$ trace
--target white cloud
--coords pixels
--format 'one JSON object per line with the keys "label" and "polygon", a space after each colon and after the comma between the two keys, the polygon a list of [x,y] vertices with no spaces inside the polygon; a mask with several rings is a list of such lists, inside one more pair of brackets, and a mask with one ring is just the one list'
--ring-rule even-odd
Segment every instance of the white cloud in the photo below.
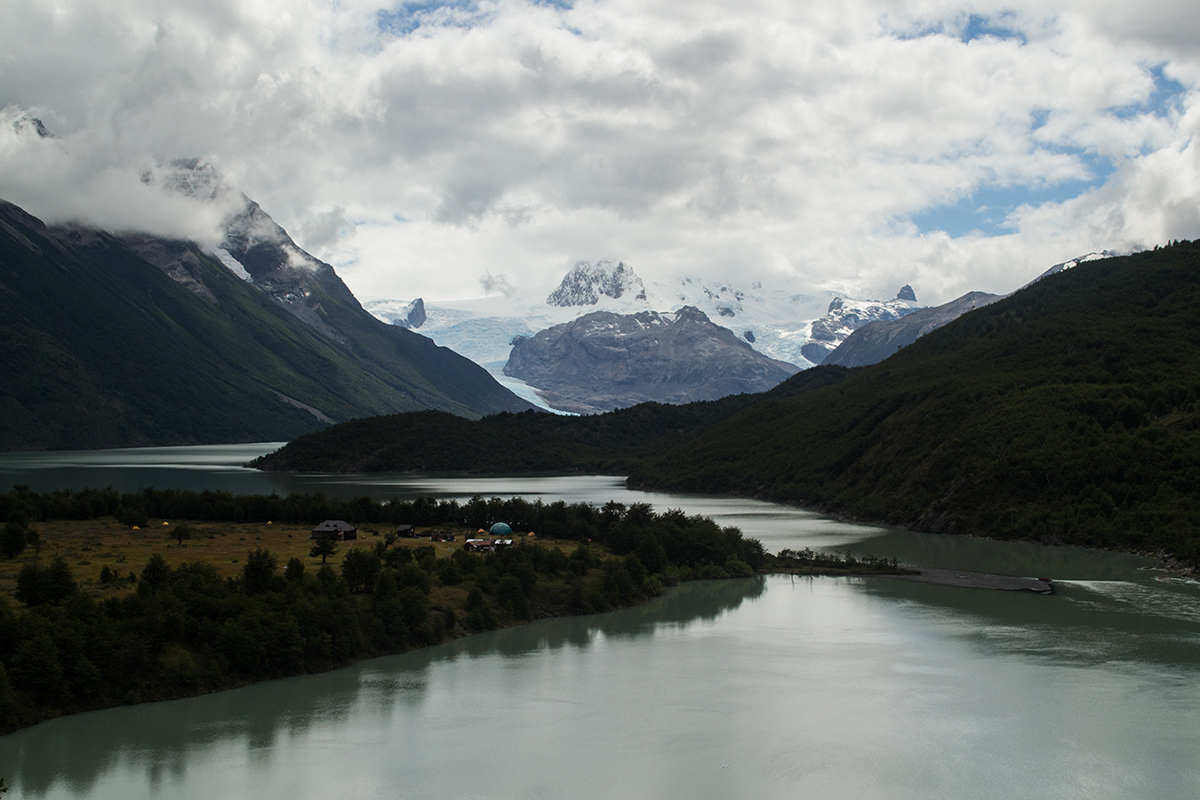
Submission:
{"label": "white cloud", "polygon": [[[466,296],[480,291],[479,275],[503,275],[514,287],[551,285],[574,261],[605,256],[623,259],[642,272],[676,270],[841,288],[860,295],[889,296],[908,281],[930,302],[973,289],[1008,291],[1053,263],[1089,251],[1200,236],[1200,165],[1191,142],[1200,108],[1200,37],[1191,3],[1058,0],[1054,3],[857,0],[840,4],[658,0],[577,3],[572,9],[507,0],[400,14],[367,0],[111,0],[15,1],[0,32],[0,195],[50,219],[84,218],[105,226],[194,233],[212,227],[212,215],[182,198],[169,199],[137,179],[146,168],[178,156],[208,156],[307,247],[334,263],[360,297]],[[996,187],[1039,192],[1074,186],[1077,194],[1006,211],[1009,229],[954,238],[910,224],[913,215]],[[1165,114],[1156,108],[1156,71],[1186,88]],[[41,116],[60,138],[47,141],[10,125],[26,111]],[[978,17],[992,20],[975,39],[964,40]]]}

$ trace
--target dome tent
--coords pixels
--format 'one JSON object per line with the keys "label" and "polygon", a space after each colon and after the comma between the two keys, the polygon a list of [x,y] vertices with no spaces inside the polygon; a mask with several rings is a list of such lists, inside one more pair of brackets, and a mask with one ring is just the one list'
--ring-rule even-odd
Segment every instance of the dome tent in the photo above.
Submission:
{"label": "dome tent", "polygon": [[490,527],[489,533],[494,536],[508,536],[512,534],[512,529],[508,524],[501,522],[497,522]]}

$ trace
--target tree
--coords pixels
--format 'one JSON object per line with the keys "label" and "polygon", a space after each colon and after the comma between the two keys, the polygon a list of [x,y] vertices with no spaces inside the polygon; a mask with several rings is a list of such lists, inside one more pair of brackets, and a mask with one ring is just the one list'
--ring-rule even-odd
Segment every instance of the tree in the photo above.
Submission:
{"label": "tree", "polygon": [[310,556],[314,557],[321,556],[323,566],[328,557],[337,553],[338,545],[336,541],[329,537],[323,537],[315,540],[310,551]]}
{"label": "tree", "polygon": [[146,565],[142,572],[138,588],[140,594],[155,594],[158,588],[168,580],[171,574],[171,568],[160,554],[153,554],[148,560]]}
{"label": "tree", "polygon": [[61,556],[55,556],[46,571],[45,585],[49,601],[57,605],[62,603],[78,591],[78,585],[65,559]]}
{"label": "tree", "polygon": [[3,530],[0,534],[0,548],[9,559],[15,558],[25,550],[27,543],[26,527],[19,522],[10,518],[5,524]]}
{"label": "tree", "polygon": [[24,566],[18,574],[14,595],[17,600],[30,607],[47,603],[46,578],[46,570],[37,563],[31,563]]}
{"label": "tree", "polygon": [[254,550],[247,552],[247,560],[243,567],[243,579],[242,586],[246,594],[255,594],[267,591],[270,587],[271,580],[274,576],[277,566],[277,558],[269,551],[259,547]]}
{"label": "tree", "polygon": [[372,591],[381,568],[381,561],[375,554],[363,549],[353,549],[345,555],[342,566],[342,575],[351,592]]}
{"label": "tree", "polygon": [[304,565],[299,558],[292,557],[288,562],[284,569],[284,576],[289,582],[293,582],[301,580],[304,574]]}
{"label": "tree", "polygon": [[177,543],[182,546],[184,540],[191,539],[192,535],[189,526],[185,525],[178,525],[173,528],[171,535],[172,538],[176,539]]}

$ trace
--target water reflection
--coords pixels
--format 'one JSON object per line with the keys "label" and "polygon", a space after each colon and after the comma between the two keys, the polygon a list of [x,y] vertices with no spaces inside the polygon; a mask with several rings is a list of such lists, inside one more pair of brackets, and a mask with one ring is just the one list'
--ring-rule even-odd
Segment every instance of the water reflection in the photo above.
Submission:
{"label": "water reflection", "polygon": [[949,619],[960,637],[992,654],[1027,656],[1065,664],[1085,666],[1129,661],[1161,667],[1195,669],[1200,667],[1200,591],[1192,584],[1155,581],[1148,584],[1126,582],[1057,582],[1054,595],[958,588],[883,578],[861,579],[862,589],[867,595],[901,603],[908,613]]}
{"label": "water reflection", "polygon": [[681,585],[640,606],[606,614],[548,620],[464,638],[442,645],[369,661],[329,673],[268,682],[241,689],[185,700],[118,708],[50,721],[0,739],[0,772],[22,796],[44,797],[63,784],[74,795],[89,796],[102,776],[121,770],[143,772],[150,787],[183,781],[189,765],[212,757],[214,751],[234,747],[266,759],[283,740],[295,740],[365,718],[387,720],[400,707],[416,710],[423,704],[431,673],[454,661],[495,657],[515,659],[567,649],[584,653],[601,641],[629,641],[652,638],[657,630],[685,627],[718,618],[765,593],[766,579],[758,577],[743,580],[699,581]]}

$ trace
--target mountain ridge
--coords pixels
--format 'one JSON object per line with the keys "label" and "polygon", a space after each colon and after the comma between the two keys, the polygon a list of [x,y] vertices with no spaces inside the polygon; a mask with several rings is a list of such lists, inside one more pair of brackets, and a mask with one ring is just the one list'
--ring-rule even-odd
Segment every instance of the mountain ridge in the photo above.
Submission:
{"label": "mountain ridge", "polygon": [[[301,321],[293,311],[247,282],[194,243],[107,233],[77,225],[50,228],[12,204],[0,201],[0,330],[4,357],[0,407],[9,424],[0,429],[0,450],[58,449],[280,440],[358,416],[437,407],[468,416],[532,407],[497,385],[482,368],[420,336],[380,323],[364,311],[315,285],[306,299],[327,331]],[[136,252],[156,251],[157,266]]]}

